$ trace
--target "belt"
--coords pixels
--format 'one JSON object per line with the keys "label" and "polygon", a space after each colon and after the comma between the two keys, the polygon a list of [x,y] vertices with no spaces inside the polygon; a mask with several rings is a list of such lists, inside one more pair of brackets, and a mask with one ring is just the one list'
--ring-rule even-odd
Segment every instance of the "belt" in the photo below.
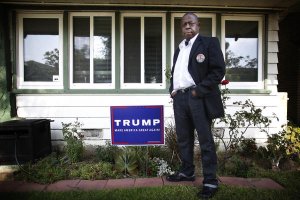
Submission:
{"label": "belt", "polygon": [[185,93],[188,92],[196,86],[191,86],[183,89],[178,89],[177,92]]}

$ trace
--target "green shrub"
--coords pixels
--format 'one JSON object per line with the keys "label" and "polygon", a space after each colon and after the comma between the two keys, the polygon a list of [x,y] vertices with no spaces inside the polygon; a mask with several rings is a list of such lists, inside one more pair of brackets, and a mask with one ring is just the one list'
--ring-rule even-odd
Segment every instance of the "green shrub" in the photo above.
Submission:
{"label": "green shrub", "polygon": [[254,138],[245,138],[241,140],[238,146],[238,152],[241,156],[248,157],[248,158],[255,157],[256,152],[257,154],[257,150],[256,139]]}
{"label": "green shrub", "polygon": [[[224,131],[222,132],[213,132],[217,144],[224,146],[224,152],[220,158],[218,156],[219,168],[224,171],[226,170],[226,164],[230,158],[240,151],[248,150],[252,151],[256,149],[250,149],[255,147],[252,140],[246,141],[244,136],[251,126],[256,127],[262,132],[266,132],[271,123],[271,119],[263,115],[263,110],[266,108],[257,108],[251,100],[248,99],[243,102],[241,101],[233,102],[233,104],[240,107],[241,109],[236,111],[232,114],[225,114],[225,116],[217,120],[213,120],[212,129],[215,129],[215,125],[220,123],[224,123],[227,128],[228,132],[228,137],[225,137]],[[226,107],[226,101],[231,98],[228,95],[230,92],[226,86],[229,82],[228,80],[224,80],[220,83],[226,87],[221,90],[222,101],[225,109]],[[273,114],[273,118],[277,118],[275,114]],[[240,153],[246,153],[245,151]]]}
{"label": "green shrub", "polygon": [[267,146],[265,147],[260,147],[258,152],[261,157],[261,158],[266,159],[271,163],[272,169],[277,170],[281,169],[280,168],[280,164],[285,160],[289,162],[288,159],[298,160],[299,158],[300,146],[300,128],[297,127],[292,124],[288,124],[288,126],[283,126],[283,130],[278,133],[279,134],[268,135]]}
{"label": "green shrub", "polygon": [[111,145],[109,141],[107,141],[105,145],[102,146],[98,146],[96,149],[96,159],[99,161],[108,162],[112,164],[116,163],[114,159],[120,150],[118,146]]}
{"label": "green shrub", "polygon": [[148,172],[150,176],[161,176],[159,177],[166,175],[171,175],[175,173],[168,164],[168,162],[163,159],[154,157],[155,158],[150,159],[149,161],[149,165]]}
{"label": "green shrub", "polygon": [[82,158],[84,149],[83,144],[82,142],[75,138],[69,138],[67,141],[67,145],[66,149],[67,155],[71,162],[75,163],[76,162],[80,161]]}
{"label": "green shrub", "polygon": [[53,153],[48,156],[40,160],[35,163],[28,163],[26,164],[17,172],[15,177],[18,179],[31,181],[41,183],[51,183],[60,180],[62,180],[68,177],[67,169],[63,163],[58,159],[57,154]]}
{"label": "green shrub", "polygon": [[131,175],[137,175],[138,173],[138,162],[136,152],[133,147],[125,147],[116,155],[115,160],[115,168],[118,172],[122,173],[126,176]]}
{"label": "green shrub", "polygon": [[174,123],[173,122],[169,122],[165,128],[165,142],[167,147],[170,151],[171,153],[171,157],[170,164],[175,165],[179,165],[181,164],[181,160],[179,155],[179,151],[178,147],[177,142],[176,128]]}
{"label": "green shrub", "polygon": [[70,172],[70,177],[74,178],[78,178],[82,179],[91,180],[102,179],[115,178],[118,176],[117,175],[115,171],[113,171],[113,167],[111,163],[105,162],[100,162],[98,163],[84,163],[76,164],[76,165]]}
{"label": "green shrub", "polygon": [[227,161],[225,169],[226,169],[225,174],[227,175],[239,177],[245,177],[245,178],[249,176],[251,170],[254,166],[252,162],[250,160],[243,158],[239,156],[233,156]]}
{"label": "green shrub", "polygon": [[81,133],[81,129],[80,129],[83,124],[77,121],[77,120],[73,123],[62,123],[63,128],[62,130],[64,138],[64,139],[66,142],[67,143],[65,149],[66,149],[66,153],[68,158],[72,163],[80,161],[82,158],[84,150],[83,141],[83,134]]}

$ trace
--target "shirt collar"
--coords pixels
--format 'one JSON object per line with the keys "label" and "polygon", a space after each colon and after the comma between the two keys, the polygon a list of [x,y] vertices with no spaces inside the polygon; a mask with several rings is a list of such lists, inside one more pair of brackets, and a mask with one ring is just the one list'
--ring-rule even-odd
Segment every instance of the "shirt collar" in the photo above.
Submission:
{"label": "shirt collar", "polygon": [[[191,46],[190,45],[192,46],[194,42],[199,34],[200,33],[196,34],[193,38],[191,38],[187,46]],[[179,49],[181,49],[185,47],[186,46],[185,43],[186,39],[184,39],[179,45]]]}

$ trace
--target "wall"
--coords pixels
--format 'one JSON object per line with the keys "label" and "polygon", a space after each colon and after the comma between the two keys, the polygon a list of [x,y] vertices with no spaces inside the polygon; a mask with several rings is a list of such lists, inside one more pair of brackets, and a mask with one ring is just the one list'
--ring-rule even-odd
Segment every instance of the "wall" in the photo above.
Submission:
{"label": "wall", "polygon": [[[110,106],[151,105],[163,105],[164,109],[165,125],[173,119],[173,112],[171,100],[168,94],[162,95],[137,95],[117,95],[113,96],[103,95],[23,95],[17,95],[17,111],[19,117],[32,118],[45,118],[54,120],[51,124],[51,136],[54,146],[60,144],[63,138],[61,129],[63,128],[61,122],[68,123],[73,122],[77,119],[84,124],[82,128],[87,131],[85,139],[86,144],[100,145],[111,138],[110,127]],[[278,116],[280,120],[278,121],[273,118],[269,131],[269,133],[277,133],[281,125],[285,123],[286,115],[286,97],[283,93],[276,95],[231,95],[230,99],[227,103],[227,108],[226,113],[233,113],[241,108],[234,104],[235,101],[244,101],[249,98],[254,104],[256,106],[263,109],[263,114],[272,118],[274,112]],[[266,138],[266,135],[258,131],[256,127],[251,127],[246,136],[257,138],[258,143],[264,142]]]}

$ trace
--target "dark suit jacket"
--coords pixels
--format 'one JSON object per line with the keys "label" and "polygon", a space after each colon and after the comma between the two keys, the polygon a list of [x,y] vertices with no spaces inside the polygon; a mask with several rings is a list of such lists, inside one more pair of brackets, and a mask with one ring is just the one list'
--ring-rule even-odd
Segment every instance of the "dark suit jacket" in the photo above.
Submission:
{"label": "dark suit jacket", "polygon": [[[188,70],[192,77],[196,85],[195,89],[198,97],[203,99],[205,104],[207,116],[211,119],[222,117],[224,116],[224,110],[221,98],[220,90],[219,85],[225,74],[225,66],[223,54],[221,50],[219,42],[217,38],[213,37],[206,37],[198,35],[198,36],[194,42],[190,54],[189,59]],[[169,89],[170,95],[173,90],[173,77],[175,66],[180,49],[178,47],[174,53],[173,62],[173,67],[171,72],[170,87]],[[202,62],[197,60],[197,56],[203,58],[203,54],[205,58]]]}

